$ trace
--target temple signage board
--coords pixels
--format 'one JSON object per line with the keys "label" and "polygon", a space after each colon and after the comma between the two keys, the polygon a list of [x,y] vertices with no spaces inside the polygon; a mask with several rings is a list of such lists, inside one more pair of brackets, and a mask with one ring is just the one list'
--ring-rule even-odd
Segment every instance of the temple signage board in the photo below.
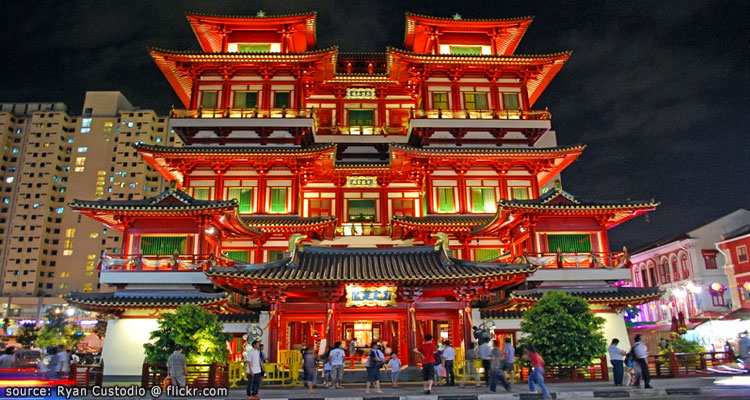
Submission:
{"label": "temple signage board", "polygon": [[379,307],[396,306],[396,286],[365,287],[354,285],[348,285],[346,288],[347,307]]}
{"label": "temple signage board", "polygon": [[345,188],[378,188],[377,177],[373,176],[348,176],[346,181]]}
{"label": "temple signage board", "polygon": [[346,99],[376,99],[376,93],[375,88],[347,88],[346,93]]}

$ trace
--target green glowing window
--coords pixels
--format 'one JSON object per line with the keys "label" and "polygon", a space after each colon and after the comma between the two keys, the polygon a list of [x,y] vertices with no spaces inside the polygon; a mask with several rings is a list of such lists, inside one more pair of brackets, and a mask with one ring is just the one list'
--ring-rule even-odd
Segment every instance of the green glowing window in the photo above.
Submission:
{"label": "green glowing window", "polygon": [[495,212],[496,208],[495,192],[493,188],[471,188],[471,198],[472,212]]}
{"label": "green glowing window", "polygon": [[451,54],[462,55],[481,55],[481,46],[450,46]]}
{"label": "green glowing window", "polygon": [[454,189],[455,188],[449,187],[445,188],[437,188],[438,206],[438,211],[442,213],[449,212],[455,212]]}
{"label": "green glowing window", "polygon": [[275,213],[283,213],[287,212],[287,188],[283,187],[279,188],[270,188],[270,212]]}
{"label": "green glowing window", "polygon": [[197,188],[193,188],[193,195],[192,197],[197,200],[206,200],[204,201],[210,200],[210,188],[208,187],[195,187]]}
{"label": "green glowing window", "polygon": [[289,108],[290,106],[290,92],[286,91],[277,91],[274,95],[274,107],[277,108]]}
{"label": "green glowing window", "polygon": [[245,250],[230,250],[225,252],[226,256],[231,259],[241,262],[245,262],[245,263],[249,262],[249,251]]}
{"label": "green glowing window", "polygon": [[487,93],[464,93],[464,102],[466,110],[488,110],[487,99]]}
{"label": "green glowing window", "polygon": [[349,126],[355,126],[353,127],[364,126],[373,126],[373,110],[349,110]]}
{"label": "green glowing window", "polygon": [[512,199],[525,200],[529,199],[528,192],[528,188],[524,187],[512,187],[511,189]]}
{"label": "green glowing window", "polygon": [[284,258],[284,250],[268,250],[268,262],[280,260]]}
{"label": "green glowing window", "polygon": [[475,257],[475,261],[492,261],[498,259],[500,255],[499,249],[474,249]]}
{"label": "green glowing window", "polygon": [[234,95],[234,108],[255,108],[257,105],[257,92],[253,91],[237,91]]}
{"label": "green glowing window", "polygon": [[253,192],[252,188],[229,188],[228,195],[228,199],[237,199],[239,203],[239,213],[252,213],[252,196]]}
{"label": "green glowing window", "polygon": [[238,44],[238,52],[243,53],[270,53],[270,44]]}
{"label": "green glowing window", "polygon": [[577,252],[582,253],[587,253],[591,252],[591,238],[589,234],[547,234],[548,251],[555,252],[559,249],[565,253]]}
{"label": "green glowing window", "polygon": [[509,110],[519,110],[520,108],[519,98],[517,93],[503,93],[502,95],[503,97],[504,109]]}
{"label": "green glowing window", "polygon": [[348,214],[350,222],[373,222],[375,219],[375,199],[369,200],[348,200]]}
{"label": "green glowing window", "polygon": [[179,254],[186,254],[186,248],[187,236],[142,236],[140,246],[141,254],[148,255],[171,255],[175,253],[175,251]]}
{"label": "green glowing window", "polygon": [[446,110],[450,109],[448,102],[448,96],[447,92],[432,92],[432,108],[435,109]]}
{"label": "green glowing window", "polygon": [[202,91],[201,103],[201,107],[204,108],[212,109],[217,107],[217,103],[218,93],[217,91]]}

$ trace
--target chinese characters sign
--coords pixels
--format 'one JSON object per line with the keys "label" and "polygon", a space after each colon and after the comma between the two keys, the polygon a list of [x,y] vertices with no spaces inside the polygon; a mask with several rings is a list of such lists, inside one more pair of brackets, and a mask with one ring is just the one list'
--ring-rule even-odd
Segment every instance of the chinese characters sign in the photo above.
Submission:
{"label": "chinese characters sign", "polygon": [[348,285],[346,288],[346,297],[347,301],[346,306],[349,307],[353,306],[357,307],[366,306],[373,307],[378,306],[382,307],[389,306],[396,306],[396,286],[365,287],[354,285]]}
{"label": "chinese characters sign", "polygon": [[376,97],[375,88],[347,88],[346,93],[346,99],[375,99]]}
{"label": "chinese characters sign", "polygon": [[348,188],[378,188],[377,177],[371,176],[347,176],[345,187]]}

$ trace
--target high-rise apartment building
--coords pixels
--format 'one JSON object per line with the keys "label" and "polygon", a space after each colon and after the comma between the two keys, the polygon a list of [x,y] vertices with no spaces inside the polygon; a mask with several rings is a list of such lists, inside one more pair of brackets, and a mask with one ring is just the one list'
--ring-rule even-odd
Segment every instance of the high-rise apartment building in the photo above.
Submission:
{"label": "high-rise apartment building", "polygon": [[82,218],[68,209],[66,204],[76,198],[119,199],[137,199],[151,196],[163,188],[163,179],[138,157],[132,147],[135,143],[173,145],[175,135],[168,135],[167,118],[157,116],[153,110],[137,110],[120,92],[87,92],[81,116],[70,116],[62,103],[0,104],[0,141],[2,145],[0,227],[1,302],[3,315],[8,317],[37,318],[45,306],[65,303],[60,297],[72,291],[95,292],[100,290],[97,265],[101,252],[119,252],[121,233],[101,228],[101,224]]}

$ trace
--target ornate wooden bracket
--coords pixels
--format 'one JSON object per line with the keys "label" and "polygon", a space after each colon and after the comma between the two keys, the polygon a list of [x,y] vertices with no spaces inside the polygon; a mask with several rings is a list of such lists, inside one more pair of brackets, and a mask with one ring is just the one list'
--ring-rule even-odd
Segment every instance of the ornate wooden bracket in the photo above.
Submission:
{"label": "ornate wooden bracket", "polygon": [[407,302],[414,302],[418,301],[421,297],[423,293],[423,288],[410,286],[403,287],[398,287],[398,296],[402,299]]}

